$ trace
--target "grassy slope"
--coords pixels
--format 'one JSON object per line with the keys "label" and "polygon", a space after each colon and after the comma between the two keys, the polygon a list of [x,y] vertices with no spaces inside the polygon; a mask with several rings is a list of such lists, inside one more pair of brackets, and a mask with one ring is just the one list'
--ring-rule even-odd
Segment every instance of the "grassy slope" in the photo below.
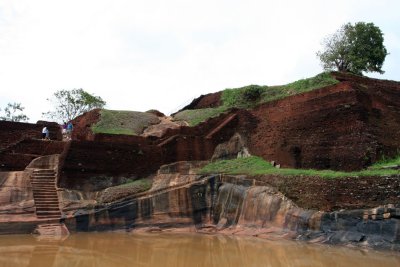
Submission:
{"label": "grassy slope", "polygon": [[[222,98],[222,106],[216,108],[212,108],[189,110],[185,110],[176,114],[175,117],[176,120],[183,120],[188,122],[192,126],[196,125],[212,117],[215,117],[231,108],[250,108],[260,104],[284,98],[293,95],[314,90],[326,86],[338,83],[329,73],[321,73],[312,78],[304,79],[286,85],[278,86],[270,86],[272,87],[265,86],[251,85],[234,89],[225,89],[222,93],[221,100]],[[254,99],[247,97],[248,93],[256,91],[261,94],[258,98]]]}
{"label": "grassy slope", "polygon": [[92,126],[92,131],[95,133],[120,134],[133,135],[141,134],[143,131],[143,129],[151,125],[160,122],[157,116],[153,114],[144,112],[126,111],[106,110],[104,109],[100,111],[101,118],[96,124]]}
{"label": "grassy slope", "polygon": [[279,169],[274,167],[268,162],[258,157],[252,156],[252,157],[229,160],[222,160],[210,163],[203,168],[200,172],[203,174],[217,173],[234,174],[261,175],[266,174],[270,174],[288,176],[292,175],[297,176],[303,175],[308,176],[317,176],[330,179],[335,178],[346,177],[369,176],[384,176],[400,174],[400,170],[382,169],[383,166],[397,165],[394,163],[400,164],[400,156],[392,160],[383,162],[379,162],[373,165],[369,169],[356,172],[344,172],[328,170],[316,170],[294,169],[285,169],[283,168]]}

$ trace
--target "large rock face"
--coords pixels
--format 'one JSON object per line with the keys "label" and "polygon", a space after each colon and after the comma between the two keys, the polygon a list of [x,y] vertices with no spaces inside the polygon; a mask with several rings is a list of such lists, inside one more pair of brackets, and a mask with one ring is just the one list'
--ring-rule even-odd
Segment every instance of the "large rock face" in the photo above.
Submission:
{"label": "large rock face", "polygon": [[[338,244],[346,244],[351,243],[357,245],[400,250],[400,206],[388,205],[370,209],[345,210],[329,212],[301,208],[274,188],[267,185],[261,185],[260,181],[243,177],[225,176],[212,176],[204,177],[189,171],[195,166],[185,165],[180,163],[163,167],[155,178],[153,186],[148,192],[129,197],[107,204],[91,204],[73,209],[69,205],[64,208],[67,217],[66,223],[70,231],[94,231],[124,228],[130,230],[147,229],[151,231],[160,231],[181,228],[204,232],[216,232],[264,237],[275,235],[285,236],[315,242]],[[77,195],[84,196],[85,194],[73,194],[65,192],[63,196],[65,202],[69,198],[76,200]],[[82,203],[89,203],[87,199],[82,199]],[[179,170],[181,174],[173,172]]]}
{"label": "large rock face", "polygon": [[257,121],[249,134],[249,147],[251,153],[260,156],[268,160],[274,160],[284,167],[330,169],[351,171],[364,168],[377,160],[383,155],[395,156],[400,146],[400,95],[400,83],[345,75],[337,73],[337,79],[342,80],[339,84],[294,96],[262,105],[251,111]]}
{"label": "large rock face", "polygon": [[29,174],[26,172],[0,172],[0,219],[0,232],[7,228],[4,224],[15,222],[22,222],[36,217],[35,212],[35,207],[33,198],[32,187],[29,180]]}

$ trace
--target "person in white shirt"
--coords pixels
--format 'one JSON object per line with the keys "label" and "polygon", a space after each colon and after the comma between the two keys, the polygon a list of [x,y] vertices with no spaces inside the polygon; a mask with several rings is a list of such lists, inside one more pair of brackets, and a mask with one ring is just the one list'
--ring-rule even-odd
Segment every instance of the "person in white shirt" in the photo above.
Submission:
{"label": "person in white shirt", "polygon": [[49,131],[47,127],[45,125],[42,130],[42,139],[47,139],[48,141],[49,137]]}

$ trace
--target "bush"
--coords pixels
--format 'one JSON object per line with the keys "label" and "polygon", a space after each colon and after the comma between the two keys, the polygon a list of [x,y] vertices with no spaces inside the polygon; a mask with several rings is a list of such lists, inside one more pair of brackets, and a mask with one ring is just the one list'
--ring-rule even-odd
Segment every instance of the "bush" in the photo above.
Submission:
{"label": "bush", "polygon": [[243,92],[243,99],[248,102],[253,102],[259,100],[259,99],[264,91],[264,88],[260,87],[262,86],[255,85],[246,86]]}

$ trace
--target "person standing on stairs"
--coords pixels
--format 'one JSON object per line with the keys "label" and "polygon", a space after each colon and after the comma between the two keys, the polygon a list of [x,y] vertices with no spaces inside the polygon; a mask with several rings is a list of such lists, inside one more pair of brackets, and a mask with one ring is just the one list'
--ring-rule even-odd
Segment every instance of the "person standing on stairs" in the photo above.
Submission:
{"label": "person standing on stairs", "polygon": [[71,140],[72,134],[73,126],[72,122],[68,122],[67,127],[67,136],[69,140]]}

